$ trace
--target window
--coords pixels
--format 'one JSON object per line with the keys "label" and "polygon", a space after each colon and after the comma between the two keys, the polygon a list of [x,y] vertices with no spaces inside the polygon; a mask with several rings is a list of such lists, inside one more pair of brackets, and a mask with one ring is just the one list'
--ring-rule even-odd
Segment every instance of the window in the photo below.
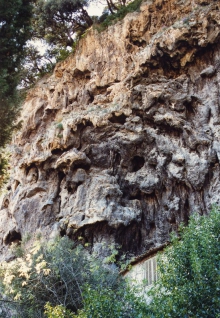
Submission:
{"label": "window", "polygon": [[154,282],[157,281],[157,261],[156,256],[147,260],[143,263],[144,279],[146,281],[146,285],[149,286]]}
{"label": "window", "polygon": [[157,273],[157,260],[156,256],[154,256],[140,263],[133,265],[132,269],[125,275],[132,281],[133,281],[137,283],[142,283],[143,281],[146,286],[147,287],[153,284],[153,282],[157,281],[158,276]]}

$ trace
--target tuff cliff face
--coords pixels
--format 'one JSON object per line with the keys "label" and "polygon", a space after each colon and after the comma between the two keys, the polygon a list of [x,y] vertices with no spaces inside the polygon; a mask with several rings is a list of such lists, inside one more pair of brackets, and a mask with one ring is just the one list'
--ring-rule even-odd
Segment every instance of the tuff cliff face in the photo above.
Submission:
{"label": "tuff cliff face", "polygon": [[219,163],[220,155],[220,1],[196,0],[192,1],[156,0],[143,3],[139,12],[128,14],[125,19],[101,33],[92,28],[80,42],[74,56],[57,65],[53,75],[43,78],[29,93],[22,110],[23,128],[14,137],[12,142],[11,175],[7,193],[3,199],[0,217],[1,248],[4,253],[11,242],[22,239],[23,234],[41,231],[47,237],[60,233],[76,239],[80,236],[85,242],[89,242],[94,250],[99,250],[102,244],[116,243],[120,245],[123,252],[129,251],[137,255],[162,245],[169,239],[169,233],[177,229],[180,222],[186,222],[192,212],[207,213],[213,203],[220,203]]}

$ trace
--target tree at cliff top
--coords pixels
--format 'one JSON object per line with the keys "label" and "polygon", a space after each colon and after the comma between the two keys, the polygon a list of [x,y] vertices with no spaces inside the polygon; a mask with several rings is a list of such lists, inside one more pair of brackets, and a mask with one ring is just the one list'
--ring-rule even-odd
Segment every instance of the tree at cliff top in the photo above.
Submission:
{"label": "tree at cliff top", "polygon": [[85,8],[89,6],[89,1],[87,0],[37,0],[34,13],[33,24],[35,32],[34,35],[36,38],[45,39],[47,43],[53,45],[57,45],[61,47],[72,46],[74,43],[74,37],[76,34],[84,31],[94,23]]}
{"label": "tree at cliff top", "polygon": [[181,229],[181,240],[174,235],[172,239],[172,247],[167,248],[159,263],[159,271],[160,279],[152,293],[153,297],[152,308],[152,313],[151,317],[162,318],[172,317],[173,318],[208,318],[215,318],[220,317],[220,210],[216,208],[211,211],[210,216],[202,216],[194,215],[191,219],[188,227]]}
{"label": "tree at cliff top", "polygon": [[56,63],[64,59],[73,51],[77,37],[93,24],[92,18],[88,14],[86,8],[89,4],[89,0],[36,0],[35,2],[32,19],[32,40],[41,40],[45,48],[45,52],[43,53],[39,51],[37,46],[33,45],[34,42],[27,45],[25,49],[25,57],[23,61],[20,74],[21,78],[21,85],[25,88],[29,88],[35,84],[37,80],[47,73],[53,70]]}
{"label": "tree at cliff top", "polygon": [[52,70],[57,62],[65,59],[70,53],[74,51],[79,38],[88,28],[92,26],[94,22],[101,23],[107,19],[106,24],[102,26],[105,27],[109,25],[114,21],[121,19],[129,12],[136,10],[137,6],[141,0],[136,0],[132,2],[136,5],[132,5],[131,1],[125,0],[114,1],[112,0],[106,0],[106,6],[101,17],[90,16],[86,10],[91,3],[95,3],[100,0],[36,0],[34,7],[32,21],[32,26],[33,30],[32,37],[33,40],[37,39],[45,42],[47,49],[45,53],[40,53],[37,48],[30,44],[26,46],[25,58],[23,61],[20,75],[21,77],[22,86],[28,88],[35,84],[36,80]]}
{"label": "tree at cliff top", "polygon": [[[14,122],[18,113],[19,98],[17,88],[19,80],[19,70],[21,61],[23,57],[23,51],[25,43],[29,39],[31,34],[30,23],[31,14],[32,10],[31,1],[27,0],[0,0],[0,147],[4,147],[10,139],[12,131],[15,126]],[[0,166],[0,173],[2,171]]]}
{"label": "tree at cliff top", "polygon": [[[37,0],[35,7],[35,11],[33,21],[34,33],[34,37],[42,39],[45,39],[48,44],[63,47],[69,46],[72,47],[74,43],[74,39],[76,36],[81,34],[91,26],[93,25],[93,18],[89,16],[86,8],[88,8],[89,4],[97,0]],[[106,7],[109,12],[113,14],[119,10],[126,5],[131,1],[123,0],[116,1],[110,0],[106,0]]]}

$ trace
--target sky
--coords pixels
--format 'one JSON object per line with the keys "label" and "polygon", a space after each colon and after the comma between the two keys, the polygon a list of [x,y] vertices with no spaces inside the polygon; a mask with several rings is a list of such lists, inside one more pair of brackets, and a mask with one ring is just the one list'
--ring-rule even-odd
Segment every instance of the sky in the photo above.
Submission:
{"label": "sky", "polygon": [[104,7],[105,6],[106,6],[106,2],[104,5],[104,1],[103,3],[99,2],[95,3],[93,3],[89,6],[87,10],[90,16],[100,16],[102,14]]}

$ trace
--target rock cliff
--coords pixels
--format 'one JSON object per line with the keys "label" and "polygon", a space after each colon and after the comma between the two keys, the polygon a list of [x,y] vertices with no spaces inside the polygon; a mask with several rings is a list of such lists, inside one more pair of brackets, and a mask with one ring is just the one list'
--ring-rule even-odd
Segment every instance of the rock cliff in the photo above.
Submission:
{"label": "rock cliff", "polygon": [[121,21],[100,33],[95,29],[90,29],[78,45],[75,54],[56,66],[53,74],[40,80],[28,95],[22,111],[23,128],[14,136],[11,148],[11,175],[7,193],[3,198],[0,216],[1,247],[4,254],[12,241],[21,240],[25,233],[41,232],[49,238],[57,233],[90,243],[93,250],[99,250],[102,244],[117,243],[123,252],[130,252],[136,255],[155,249],[167,242],[171,231],[176,231],[181,221],[187,223],[190,214],[197,210],[200,214],[208,213],[212,204],[220,204],[219,162],[220,158],[220,1],[202,0],[156,0],[143,3],[139,12],[129,14]]}

